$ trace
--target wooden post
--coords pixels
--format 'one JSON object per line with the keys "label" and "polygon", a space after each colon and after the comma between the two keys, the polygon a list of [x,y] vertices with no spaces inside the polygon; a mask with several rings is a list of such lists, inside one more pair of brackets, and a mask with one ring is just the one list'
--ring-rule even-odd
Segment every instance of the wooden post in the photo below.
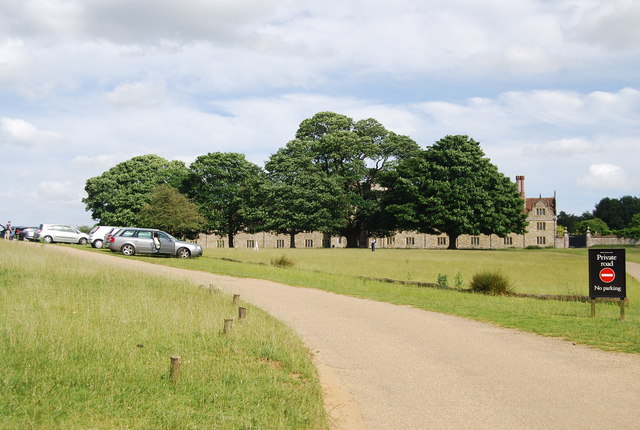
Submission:
{"label": "wooden post", "polygon": [[234,294],[233,297],[233,304],[237,304],[239,300],[240,296],[239,294]]}
{"label": "wooden post", "polygon": [[239,307],[239,312],[238,317],[239,321],[244,320],[242,319],[246,318],[246,308],[244,307]]}
{"label": "wooden post", "polygon": [[619,303],[620,309],[620,321],[624,321],[625,319],[625,301],[624,299],[620,299]]}
{"label": "wooden post", "polygon": [[170,374],[170,378],[173,384],[175,384],[178,382],[180,370],[180,361],[181,357],[179,356],[171,356]]}
{"label": "wooden post", "polygon": [[596,311],[596,299],[594,298],[592,298],[590,302],[591,302],[591,317],[595,317]]}
{"label": "wooden post", "polygon": [[233,326],[233,319],[225,319],[224,322],[224,331],[223,329],[224,334],[229,334],[232,332]]}

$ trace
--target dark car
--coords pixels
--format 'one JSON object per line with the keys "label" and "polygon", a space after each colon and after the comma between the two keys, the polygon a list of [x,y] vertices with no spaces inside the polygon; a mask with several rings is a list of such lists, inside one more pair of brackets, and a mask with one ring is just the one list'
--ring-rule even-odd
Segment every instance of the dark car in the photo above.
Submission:
{"label": "dark car", "polygon": [[34,233],[38,228],[39,227],[17,226],[15,229],[14,234],[14,238],[18,240],[23,240],[21,241],[32,239]]}

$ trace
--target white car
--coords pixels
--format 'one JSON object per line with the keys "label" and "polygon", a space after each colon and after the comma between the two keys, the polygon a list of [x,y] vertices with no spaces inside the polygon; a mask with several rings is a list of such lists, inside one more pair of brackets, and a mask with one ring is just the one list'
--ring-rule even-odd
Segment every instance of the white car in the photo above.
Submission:
{"label": "white car", "polygon": [[111,226],[96,226],[90,231],[88,240],[92,247],[98,249],[102,248],[104,244],[105,236],[117,227]]}
{"label": "white car", "polygon": [[35,241],[39,241],[41,240],[46,243],[58,242],[65,243],[78,243],[76,244],[84,245],[88,243],[88,235],[79,231],[79,230],[70,225],[60,224],[41,224],[38,229],[34,234],[33,239]]}

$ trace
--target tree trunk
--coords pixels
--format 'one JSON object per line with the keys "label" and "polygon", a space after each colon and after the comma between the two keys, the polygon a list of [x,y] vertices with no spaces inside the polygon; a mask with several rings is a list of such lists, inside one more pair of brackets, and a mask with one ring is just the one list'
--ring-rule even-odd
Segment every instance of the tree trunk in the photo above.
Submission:
{"label": "tree trunk", "polygon": [[447,235],[449,239],[449,242],[448,249],[457,249],[457,240],[458,236],[459,235],[455,234],[448,233]]}
{"label": "tree trunk", "polygon": [[358,239],[359,235],[358,232],[351,231],[346,235],[347,243],[346,247],[349,248],[358,248],[359,246]]}
{"label": "tree trunk", "polygon": [[228,233],[229,248],[234,248],[234,233],[230,231]]}
{"label": "tree trunk", "polygon": [[295,241],[295,239],[296,233],[290,233],[290,248],[296,248]]}

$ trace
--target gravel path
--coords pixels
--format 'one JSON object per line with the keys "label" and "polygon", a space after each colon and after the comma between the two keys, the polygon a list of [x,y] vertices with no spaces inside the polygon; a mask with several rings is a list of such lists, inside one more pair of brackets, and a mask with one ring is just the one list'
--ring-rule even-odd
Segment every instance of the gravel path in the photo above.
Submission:
{"label": "gravel path", "polygon": [[[297,288],[262,280],[234,278],[172,268],[64,247],[49,247],[115,265],[190,280],[202,285],[212,284],[223,291],[240,294],[242,299],[263,309],[293,327],[315,355],[334,429],[567,429],[638,429],[640,424],[640,356],[605,352],[558,339],[542,337],[451,316],[400,306],[342,296],[313,289]],[[627,263],[629,271],[640,278],[640,265]]]}

